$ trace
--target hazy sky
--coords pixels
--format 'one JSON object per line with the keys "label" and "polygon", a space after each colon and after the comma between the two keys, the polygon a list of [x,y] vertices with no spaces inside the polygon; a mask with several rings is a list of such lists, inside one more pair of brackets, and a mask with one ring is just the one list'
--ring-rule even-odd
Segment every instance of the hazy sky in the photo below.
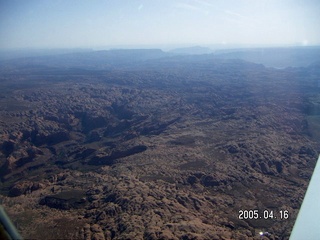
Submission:
{"label": "hazy sky", "polygon": [[320,0],[178,0],[57,0],[0,0],[0,48],[48,48],[87,47],[92,48],[106,46],[135,45],[159,45],[182,44],[198,45],[219,44],[227,45],[234,44],[279,44],[320,45]]}

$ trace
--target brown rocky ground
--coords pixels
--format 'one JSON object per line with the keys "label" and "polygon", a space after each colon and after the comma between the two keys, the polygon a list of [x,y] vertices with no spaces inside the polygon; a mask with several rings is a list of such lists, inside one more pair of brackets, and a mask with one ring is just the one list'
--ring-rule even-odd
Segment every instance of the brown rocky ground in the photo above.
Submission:
{"label": "brown rocky ground", "polygon": [[[73,74],[64,76],[67,81],[39,82],[30,86],[8,89],[2,93],[0,122],[1,146],[0,158],[1,194],[2,203],[25,238],[50,239],[253,239],[261,239],[258,232],[267,231],[272,234],[264,239],[288,239],[314,167],[319,149],[317,133],[315,118],[317,114],[310,114],[311,109],[315,109],[319,96],[314,93],[312,84],[302,83],[294,70],[275,70],[249,64],[244,71],[232,61],[227,74],[222,66],[206,71],[200,71],[202,64],[195,66],[193,71],[187,63],[180,68],[166,68],[160,64],[159,71],[120,71],[108,72],[95,76]],[[272,210],[278,219],[239,219],[239,210]],[[11,73],[3,77],[4,82],[13,79],[18,82],[52,77],[21,73],[27,79],[19,79],[19,73]],[[280,210],[288,210],[290,219],[280,219]]]}

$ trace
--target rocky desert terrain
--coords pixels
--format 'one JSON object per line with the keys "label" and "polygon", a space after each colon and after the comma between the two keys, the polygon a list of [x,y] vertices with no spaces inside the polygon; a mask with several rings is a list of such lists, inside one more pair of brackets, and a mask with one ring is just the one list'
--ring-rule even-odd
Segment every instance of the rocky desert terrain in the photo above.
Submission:
{"label": "rocky desert terrain", "polygon": [[[301,204],[320,151],[320,77],[319,64],[312,64],[307,67],[277,69],[241,60],[216,58],[213,54],[190,56],[168,56],[158,51],[134,51],[128,54],[123,50],[117,51],[60,55],[56,57],[40,57],[6,61],[1,62],[0,73],[0,197],[3,205],[22,236],[27,239],[288,239]],[[240,210],[258,210],[261,217],[265,210],[274,213],[275,218],[241,219]],[[289,217],[281,218],[280,211],[287,211]],[[269,232],[261,237],[258,232]]]}

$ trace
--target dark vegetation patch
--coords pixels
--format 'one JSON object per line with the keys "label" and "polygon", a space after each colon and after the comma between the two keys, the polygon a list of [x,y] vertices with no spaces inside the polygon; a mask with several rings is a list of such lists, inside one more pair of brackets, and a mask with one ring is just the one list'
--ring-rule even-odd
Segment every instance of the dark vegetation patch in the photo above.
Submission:
{"label": "dark vegetation patch", "polygon": [[158,135],[165,131],[167,128],[167,127],[176,122],[180,120],[182,118],[178,117],[177,118],[164,122],[153,122],[146,125],[146,126],[139,130],[140,134],[143,135]]}
{"label": "dark vegetation patch", "polygon": [[141,145],[140,145],[124,150],[116,150],[112,152],[108,155],[98,155],[93,157],[88,163],[90,165],[111,165],[115,163],[115,160],[126,157],[143,152],[147,150],[147,146]]}
{"label": "dark vegetation patch", "polygon": [[81,120],[82,122],[82,126],[84,133],[87,133],[94,129],[100,128],[106,126],[108,122],[106,118],[102,116],[93,116],[89,114],[85,113],[85,115],[84,113]]}
{"label": "dark vegetation patch", "polygon": [[203,160],[198,160],[200,161],[194,161],[186,163],[183,164],[178,167],[182,170],[199,170],[203,169],[207,167],[207,163]]}
{"label": "dark vegetation patch", "polygon": [[147,175],[140,177],[140,181],[149,182],[160,180],[170,183],[175,183],[175,181],[172,177],[166,176],[156,174],[154,175]]}
{"label": "dark vegetation patch", "polygon": [[181,136],[179,137],[174,140],[170,141],[171,144],[178,145],[194,145],[195,143],[195,138],[192,136]]}
{"label": "dark vegetation patch", "polygon": [[83,206],[86,202],[86,192],[83,190],[69,190],[71,191],[67,191],[59,193],[55,195],[47,196],[40,200],[40,204],[43,205],[47,205],[48,207],[60,209],[64,210],[68,210],[74,208],[78,208],[83,207]]}

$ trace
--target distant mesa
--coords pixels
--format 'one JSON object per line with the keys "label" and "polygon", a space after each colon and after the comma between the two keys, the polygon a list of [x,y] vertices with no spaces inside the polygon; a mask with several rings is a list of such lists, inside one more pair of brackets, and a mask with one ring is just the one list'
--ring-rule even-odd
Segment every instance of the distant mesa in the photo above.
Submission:
{"label": "distant mesa", "polygon": [[212,51],[210,48],[198,46],[192,46],[194,47],[178,48],[174,49],[170,51],[171,53],[187,55],[196,55],[209,54],[213,53],[213,49]]}
{"label": "distant mesa", "polygon": [[85,191],[79,190],[69,190],[71,191],[67,191],[59,193],[55,195],[47,196],[41,199],[40,201],[40,205],[46,205],[51,208],[54,208],[63,210],[67,210],[75,208],[79,208],[85,204],[86,202],[86,198]]}
{"label": "distant mesa", "polygon": [[44,187],[43,184],[37,182],[23,181],[24,182],[19,182],[13,185],[10,190],[9,192],[9,196],[12,197],[16,197],[27,193],[31,193],[31,192],[35,191]]}

